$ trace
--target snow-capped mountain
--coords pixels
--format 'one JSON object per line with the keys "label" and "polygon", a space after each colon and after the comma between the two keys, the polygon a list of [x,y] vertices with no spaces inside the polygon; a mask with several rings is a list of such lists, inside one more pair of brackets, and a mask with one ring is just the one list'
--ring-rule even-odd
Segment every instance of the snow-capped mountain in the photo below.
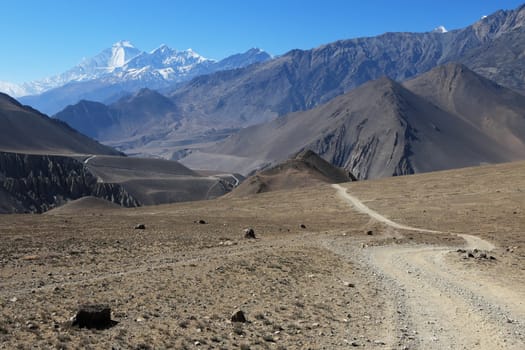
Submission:
{"label": "snow-capped mountain", "polygon": [[43,79],[25,83],[18,85],[17,84],[5,83],[0,84],[0,91],[8,93],[8,88],[11,95],[17,97],[40,94],[51,89],[59,87],[71,82],[78,82],[92,80],[100,78],[110,74],[141,53],[141,51],[137,49],[128,41],[120,41],[91,58],[85,58],[76,66],[61,74]]}
{"label": "snow-capped mountain", "polygon": [[160,47],[148,53],[143,52],[127,62],[118,70],[114,72],[114,76],[120,80],[164,81],[171,82],[176,82],[183,81],[195,76],[209,72],[212,65],[217,61],[205,58],[191,49],[180,51],[172,49],[165,45],[161,45]]}
{"label": "snow-capped mountain", "polygon": [[6,82],[0,81],[0,92],[3,92],[11,96],[17,97],[18,96],[22,96],[26,94],[26,90],[20,85],[8,82]]}
{"label": "snow-capped mountain", "polygon": [[238,68],[254,63],[266,61],[271,58],[269,54],[259,49],[253,49],[243,54],[234,55],[221,61],[205,58],[191,49],[180,51],[175,50],[163,45],[150,52],[141,51],[128,41],[120,41],[93,57],[83,59],[79,64],[63,73],[45,79],[19,84],[0,82],[0,91],[15,97],[21,97],[31,95],[39,95],[48,91],[73,83],[90,82],[90,85],[124,84],[145,87],[153,89],[188,80],[196,76],[213,72],[218,70]]}

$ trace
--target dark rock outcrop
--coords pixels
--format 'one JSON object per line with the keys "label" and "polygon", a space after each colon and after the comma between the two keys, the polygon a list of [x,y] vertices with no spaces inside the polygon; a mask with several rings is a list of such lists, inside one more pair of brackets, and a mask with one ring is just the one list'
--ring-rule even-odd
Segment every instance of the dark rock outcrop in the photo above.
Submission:
{"label": "dark rock outcrop", "polygon": [[114,203],[129,207],[139,206],[141,204],[131,196],[119,184],[103,183],[97,183],[96,177],[92,175],[82,162],[68,156],[34,155],[0,152],[0,203],[0,212],[22,212],[41,213],[60,205],[70,200],[86,196],[93,196],[105,199]]}
{"label": "dark rock outcrop", "polygon": [[111,309],[106,305],[89,304],[80,306],[77,312],[72,321],[72,325],[80,328],[97,329],[105,329],[110,327],[116,323],[111,320]]}

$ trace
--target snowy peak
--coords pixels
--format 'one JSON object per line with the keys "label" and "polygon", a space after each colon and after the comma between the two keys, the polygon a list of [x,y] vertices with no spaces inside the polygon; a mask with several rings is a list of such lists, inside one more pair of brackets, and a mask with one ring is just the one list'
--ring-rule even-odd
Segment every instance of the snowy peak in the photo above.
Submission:
{"label": "snowy peak", "polygon": [[108,60],[107,64],[107,68],[110,69],[121,67],[125,64],[131,59],[135,57],[140,54],[140,50],[136,49],[129,41],[120,41],[112,45],[111,51],[111,55]]}
{"label": "snowy peak", "polygon": [[[181,51],[177,51],[164,44],[149,52],[142,51],[135,47],[130,41],[120,40],[92,57],[83,59],[79,64],[58,75],[36,81],[20,84],[14,84],[7,82],[0,82],[0,90],[16,97],[39,95],[50,90],[60,88],[67,84],[97,81],[97,85],[109,86],[118,84],[127,87],[122,89],[132,92],[141,87],[156,89],[166,87],[172,84],[186,81],[200,75],[212,73],[219,70],[240,68],[256,62],[261,62],[272,57],[260,49],[251,49],[245,53],[231,56],[219,62],[202,56],[191,48]],[[67,104],[77,103],[76,97],[70,96]],[[51,114],[57,111],[39,107]],[[79,94],[84,98],[85,94]]]}
{"label": "snowy peak", "polygon": [[435,33],[446,33],[449,31],[442,25],[439,26],[435,28],[434,28],[432,32]]}

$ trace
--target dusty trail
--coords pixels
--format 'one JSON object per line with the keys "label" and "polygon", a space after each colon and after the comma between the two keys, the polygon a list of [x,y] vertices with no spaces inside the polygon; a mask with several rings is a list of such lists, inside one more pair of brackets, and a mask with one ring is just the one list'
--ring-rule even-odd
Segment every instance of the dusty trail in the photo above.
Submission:
{"label": "dusty trail", "polygon": [[[463,271],[445,262],[444,256],[451,251],[451,247],[440,247],[424,245],[406,246],[391,245],[371,248],[364,250],[364,262],[379,275],[397,304],[398,317],[391,319],[402,332],[397,342],[388,345],[392,347],[430,349],[525,349],[525,291],[498,284],[494,281],[484,279],[480,276],[473,276],[471,271]],[[415,231],[426,233],[446,233],[438,231],[416,228],[396,223],[367,207],[357,198],[347,193],[343,186],[333,185],[339,196],[357,210],[395,229]],[[494,245],[478,237],[469,235],[459,234],[466,241],[465,248],[470,249],[493,250]]]}

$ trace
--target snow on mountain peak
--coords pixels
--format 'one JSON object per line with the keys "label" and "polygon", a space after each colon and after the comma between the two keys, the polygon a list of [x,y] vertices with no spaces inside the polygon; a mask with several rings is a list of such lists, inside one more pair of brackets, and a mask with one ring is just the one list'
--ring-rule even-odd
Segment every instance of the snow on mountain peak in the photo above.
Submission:
{"label": "snow on mountain peak", "polygon": [[224,69],[232,69],[272,58],[261,49],[251,49],[247,53],[235,55],[226,58],[219,62],[215,60],[206,58],[200,55],[191,48],[183,51],[178,51],[163,44],[150,52],[145,52],[138,49],[129,41],[121,40],[92,57],[83,59],[79,64],[58,75],[47,78],[18,85],[0,81],[0,90],[17,97],[40,94],[51,89],[60,87],[71,82],[84,82],[94,80],[100,80],[107,84],[120,83],[128,81],[141,81],[141,84],[149,84],[154,87],[161,86],[174,82],[184,81],[198,75]]}
{"label": "snow on mountain peak", "polygon": [[117,42],[112,45],[114,47],[120,47],[135,48],[135,47],[130,41],[124,40],[122,40]]}
{"label": "snow on mountain peak", "polygon": [[431,32],[438,33],[446,33],[449,31],[442,25],[441,25],[437,27]]}
{"label": "snow on mountain peak", "polygon": [[127,63],[131,59],[137,56],[141,52],[133,46],[129,41],[120,41],[112,46],[111,51],[111,55],[108,60],[107,67],[110,69],[121,67]]}

